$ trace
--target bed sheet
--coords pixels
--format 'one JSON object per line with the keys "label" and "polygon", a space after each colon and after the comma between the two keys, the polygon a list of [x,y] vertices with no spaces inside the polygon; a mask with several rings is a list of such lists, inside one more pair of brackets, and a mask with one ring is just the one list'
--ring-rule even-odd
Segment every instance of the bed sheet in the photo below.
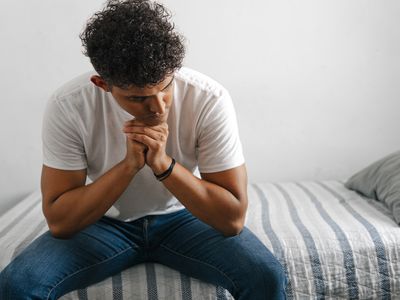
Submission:
{"label": "bed sheet", "polygon": [[[249,206],[245,223],[277,257],[285,269],[288,278],[287,299],[400,299],[400,229],[384,206],[374,200],[365,198],[355,192],[348,190],[341,181],[307,181],[307,182],[261,183],[249,185]],[[225,289],[186,276],[165,266],[153,263],[148,263],[132,267],[95,285],[65,295],[60,299],[233,299]],[[40,192],[34,192],[0,217],[0,270],[4,268],[12,258],[19,254],[33,239],[48,229],[41,211]]]}

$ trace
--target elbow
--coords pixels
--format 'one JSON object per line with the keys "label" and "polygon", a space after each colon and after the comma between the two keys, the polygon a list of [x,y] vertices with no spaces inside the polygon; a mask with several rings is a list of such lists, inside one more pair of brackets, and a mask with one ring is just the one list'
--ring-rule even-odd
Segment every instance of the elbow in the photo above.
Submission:
{"label": "elbow", "polygon": [[54,238],[59,239],[69,239],[75,234],[72,232],[67,230],[61,226],[54,224],[52,224],[48,223],[50,233]]}
{"label": "elbow", "polygon": [[222,234],[226,237],[231,237],[239,235],[242,231],[244,227],[244,221],[242,220],[234,222],[228,227],[223,229]]}
{"label": "elbow", "polygon": [[53,237],[57,239],[68,239],[72,238],[73,234],[71,233],[65,232],[65,231],[50,229],[50,232]]}
{"label": "elbow", "polygon": [[70,230],[72,229],[67,227],[69,226],[65,226],[65,222],[64,221],[62,222],[59,217],[55,216],[50,213],[49,209],[43,209],[43,213],[45,217],[49,230],[50,234],[55,238],[60,239],[69,239],[76,233]]}
{"label": "elbow", "polygon": [[225,231],[221,233],[225,236],[223,237],[227,237],[225,238],[233,237],[239,235],[241,231]]}
{"label": "elbow", "polygon": [[241,210],[235,215],[231,215],[230,221],[226,222],[227,225],[222,232],[224,236],[229,237],[235,236],[240,234],[244,228],[247,206],[247,201],[244,201],[245,205],[243,205]]}

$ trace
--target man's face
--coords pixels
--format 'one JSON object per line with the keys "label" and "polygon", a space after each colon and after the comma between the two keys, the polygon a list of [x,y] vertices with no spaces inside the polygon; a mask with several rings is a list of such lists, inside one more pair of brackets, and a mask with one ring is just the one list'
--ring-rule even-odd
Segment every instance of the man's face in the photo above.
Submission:
{"label": "man's face", "polygon": [[110,91],[117,102],[123,109],[135,117],[135,119],[144,123],[149,126],[155,126],[167,121],[170,107],[172,103],[173,97],[174,78],[173,75],[169,75],[159,84],[142,88],[131,86],[125,89],[114,86]]}

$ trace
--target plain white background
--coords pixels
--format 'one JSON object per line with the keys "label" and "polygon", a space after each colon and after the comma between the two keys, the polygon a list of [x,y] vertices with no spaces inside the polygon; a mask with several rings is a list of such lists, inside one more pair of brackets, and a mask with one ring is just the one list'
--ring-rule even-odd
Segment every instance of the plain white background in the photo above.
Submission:
{"label": "plain white background", "polygon": [[[231,92],[237,112],[241,137],[246,157],[250,181],[275,181],[325,179],[344,179],[378,158],[399,149],[400,107],[400,1],[337,0],[333,1],[313,0],[298,1],[278,0],[269,1],[209,0],[165,0],[173,15],[177,29],[186,36],[187,54],[185,64],[212,77],[224,85]],[[8,1],[0,0],[0,85],[1,89],[0,148],[0,203],[13,201],[39,187],[41,166],[41,118],[47,98],[60,85],[71,78],[91,68],[88,59],[82,55],[79,34],[90,15],[103,6],[103,0],[30,0]]]}

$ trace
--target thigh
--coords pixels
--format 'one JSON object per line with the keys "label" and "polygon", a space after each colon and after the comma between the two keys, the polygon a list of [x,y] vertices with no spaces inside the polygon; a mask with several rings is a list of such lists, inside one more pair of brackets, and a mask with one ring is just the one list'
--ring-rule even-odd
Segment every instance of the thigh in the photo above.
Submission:
{"label": "thigh", "polygon": [[283,299],[286,280],[281,264],[251,231],[245,227],[240,234],[230,237],[226,237],[208,225],[202,222],[187,212],[166,229],[160,236],[160,243],[153,255],[155,260],[188,275],[226,288],[237,299]]}
{"label": "thigh", "polygon": [[141,251],[141,241],[138,234],[136,240],[134,230],[126,227],[131,225],[105,218],[102,219],[78,233],[69,239],[56,239],[48,231],[36,239],[4,269],[0,276],[1,291],[0,295],[5,299],[55,299],[70,291],[85,287],[113,275],[132,265],[143,261],[143,255]]}

